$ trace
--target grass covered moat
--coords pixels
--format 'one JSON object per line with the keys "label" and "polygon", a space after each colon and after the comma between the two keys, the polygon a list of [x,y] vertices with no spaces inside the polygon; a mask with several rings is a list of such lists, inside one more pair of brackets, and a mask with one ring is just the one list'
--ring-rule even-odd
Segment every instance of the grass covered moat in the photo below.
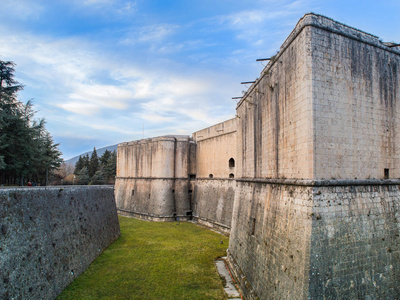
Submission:
{"label": "grass covered moat", "polygon": [[226,250],[228,246],[228,238],[224,236],[192,223],[184,222],[148,222],[125,217],[119,217],[121,232],[121,237],[104,251],[90,266],[87,270],[65,289],[57,299],[186,299],[225,299],[221,281],[213,262],[218,257],[226,255]]}

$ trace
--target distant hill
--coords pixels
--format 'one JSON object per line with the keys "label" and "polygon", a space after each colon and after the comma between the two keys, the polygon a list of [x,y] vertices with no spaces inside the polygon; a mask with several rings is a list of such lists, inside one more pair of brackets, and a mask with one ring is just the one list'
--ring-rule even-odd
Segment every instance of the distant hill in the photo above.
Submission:
{"label": "distant hill", "polygon": [[[118,144],[114,144],[116,145],[107,146],[102,148],[96,149],[97,153],[97,154],[100,158],[106,150],[110,151],[111,152],[115,150],[116,152]],[[81,154],[65,161],[66,165],[67,164],[75,165],[77,161],[78,161],[80,156],[86,156],[88,153],[90,158],[93,151],[89,151]]]}

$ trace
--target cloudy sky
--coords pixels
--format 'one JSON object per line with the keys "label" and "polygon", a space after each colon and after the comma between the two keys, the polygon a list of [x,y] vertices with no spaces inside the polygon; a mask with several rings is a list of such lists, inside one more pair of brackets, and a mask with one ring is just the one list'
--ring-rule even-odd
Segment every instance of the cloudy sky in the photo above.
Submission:
{"label": "cloudy sky", "polygon": [[18,96],[24,102],[33,98],[38,117],[44,117],[47,122],[47,128],[58,143],[65,159],[92,149],[127,141],[167,134],[187,134],[235,116],[235,102],[230,98],[242,95],[242,90],[247,88],[239,83],[256,79],[264,66],[255,59],[274,55],[299,19],[307,12],[319,13],[378,36],[384,41],[400,42],[400,0],[371,1],[311,0],[126,0],[0,0],[0,60],[16,62],[17,79],[26,86]]}

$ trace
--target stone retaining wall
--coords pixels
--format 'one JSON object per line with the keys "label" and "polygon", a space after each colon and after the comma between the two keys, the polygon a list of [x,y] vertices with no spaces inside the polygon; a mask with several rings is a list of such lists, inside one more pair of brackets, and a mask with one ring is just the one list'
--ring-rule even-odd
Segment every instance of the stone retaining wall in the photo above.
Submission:
{"label": "stone retaining wall", "polygon": [[94,186],[89,187],[14,188],[10,189],[0,189],[0,299],[53,299],[90,265],[92,261],[120,235],[119,225],[115,203],[113,186]]}

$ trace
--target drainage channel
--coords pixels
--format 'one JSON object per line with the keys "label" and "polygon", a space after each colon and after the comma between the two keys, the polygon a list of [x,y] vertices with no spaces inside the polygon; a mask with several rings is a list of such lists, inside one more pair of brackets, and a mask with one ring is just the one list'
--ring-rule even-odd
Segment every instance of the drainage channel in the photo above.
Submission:
{"label": "drainage channel", "polygon": [[217,268],[220,277],[224,279],[224,291],[227,297],[227,299],[232,300],[240,300],[242,299],[240,294],[238,290],[235,285],[234,280],[233,280],[229,271],[227,268],[226,263],[225,261],[226,257],[221,257],[215,261],[215,264]]}

